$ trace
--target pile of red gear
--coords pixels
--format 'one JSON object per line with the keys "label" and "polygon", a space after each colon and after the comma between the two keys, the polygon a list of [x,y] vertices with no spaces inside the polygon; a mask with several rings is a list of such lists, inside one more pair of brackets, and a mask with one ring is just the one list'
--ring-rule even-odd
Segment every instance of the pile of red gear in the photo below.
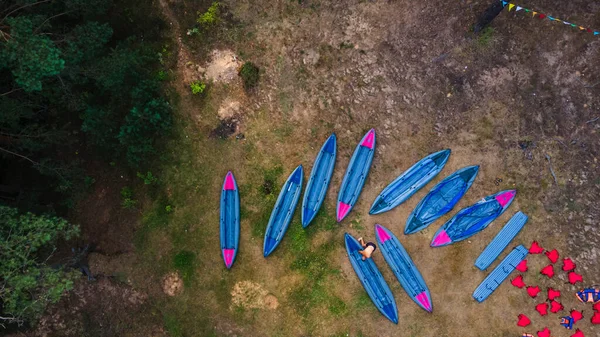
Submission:
{"label": "pile of red gear", "polygon": [[[564,306],[557,300],[561,295],[561,291],[548,286],[547,291],[547,300],[535,306],[535,310],[542,316],[548,315],[548,313],[557,313],[564,310]],[[533,241],[529,250],[529,254],[545,254],[551,263],[541,269],[540,274],[552,279],[555,274],[554,266],[559,260],[559,252],[555,249],[548,251],[541,247],[538,242]],[[580,282],[583,283],[583,277],[579,274],[575,272],[576,264],[569,258],[562,259],[562,271],[566,272],[570,283],[574,285]],[[536,298],[541,291],[539,286],[526,285],[521,274],[511,280],[511,284],[520,289],[525,288],[528,294],[532,298]],[[572,329],[574,324],[578,321],[584,318],[582,312],[574,309],[570,311],[569,316],[560,317],[561,321],[560,324],[568,329]],[[595,297],[590,296],[588,302],[593,301],[594,316],[590,319],[592,324],[600,324],[600,301],[594,302],[598,297],[598,293],[595,293]],[[531,320],[525,314],[519,314],[517,318],[517,326],[524,327],[531,325]],[[524,273],[528,270],[527,260],[523,260],[516,268],[519,272]],[[546,327],[536,333],[538,337],[551,337],[550,330]],[[576,329],[576,332],[570,337],[586,337],[580,329]],[[587,290],[582,290],[577,295],[580,300],[584,302],[580,297]],[[534,335],[525,332],[522,337],[534,337]]]}

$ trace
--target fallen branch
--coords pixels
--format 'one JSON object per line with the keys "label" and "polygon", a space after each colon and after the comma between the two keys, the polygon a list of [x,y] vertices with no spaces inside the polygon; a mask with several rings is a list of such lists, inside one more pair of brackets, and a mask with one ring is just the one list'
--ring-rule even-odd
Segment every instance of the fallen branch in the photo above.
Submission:
{"label": "fallen branch", "polygon": [[557,179],[554,171],[552,167],[551,158],[548,154],[545,154],[545,156],[549,163],[549,169],[554,180],[555,184],[559,185],[558,184]]}
{"label": "fallen branch", "polygon": [[568,148],[568,147],[564,142],[557,138],[555,138],[555,140],[566,148]]}
{"label": "fallen branch", "polygon": [[600,82],[596,82],[595,84],[591,85],[585,83],[578,78],[576,76],[576,80],[581,83],[584,87],[585,88],[593,88],[597,85],[600,84]]}
{"label": "fallen branch", "polygon": [[18,157],[28,161],[34,165],[35,166],[43,167],[44,168],[49,169],[55,172],[59,178],[60,177],[63,181],[67,181],[55,168],[52,168],[35,161],[28,157],[1,147],[0,146],[0,151],[6,152],[7,153]]}
{"label": "fallen branch", "polygon": [[600,119],[600,117],[596,117],[586,122],[586,124],[589,124],[594,122]]}

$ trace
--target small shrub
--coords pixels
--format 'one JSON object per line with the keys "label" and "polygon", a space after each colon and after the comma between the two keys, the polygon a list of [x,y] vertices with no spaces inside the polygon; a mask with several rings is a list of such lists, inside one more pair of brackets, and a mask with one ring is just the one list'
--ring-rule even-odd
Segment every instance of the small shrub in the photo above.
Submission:
{"label": "small shrub", "polygon": [[168,79],[168,73],[166,71],[162,70],[160,70],[157,74],[157,80],[162,81],[164,81]]}
{"label": "small shrub", "polygon": [[123,187],[121,190],[122,203],[121,204],[123,208],[128,209],[133,209],[135,208],[137,204],[137,200],[133,199],[133,192],[131,188],[127,187]]}
{"label": "small shrub", "polygon": [[195,28],[189,29],[187,31],[187,35],[190,36],[197,35],[201,32],[200,31],[197,27],[193,27]]}
{"label": "small shrub", "polygon": [[170,213],[173,211],[173,207],[170,205],[166,205],[165,208],[165,212]]}
{"label": "small shrub", "polygon": [[149,171],[145,174],[138,172],[137,173],[137,177],[138,177],[144,181],[144,184],[149,185],[151,185],[157,182],[158,180],[158,178],[153,175],[153,174]]}
{"label": "small shrub", "polygon": [[213,2],[206,12],[202,13],[198,12],[199,18],[198,16],[197,22],[201,25],[205,27],[209,27],[212,26],[216,24],[220,21],[220,3],[218,2]]}
{"label": "small shrub", "polygon": [[206,84],[202,82],[198,81],[195,81],[190,84],[190,86],[191,90],[194,95],[202,94],[205,90],[206,88]]}
{"label": "small shrub", "polygon": [[258,82],[259,78],[259,69],[256,65],[251,62],[245,62],[242,66],[240,70],[239,74],[242,78],[245,89],[249,89],[256,86]]}

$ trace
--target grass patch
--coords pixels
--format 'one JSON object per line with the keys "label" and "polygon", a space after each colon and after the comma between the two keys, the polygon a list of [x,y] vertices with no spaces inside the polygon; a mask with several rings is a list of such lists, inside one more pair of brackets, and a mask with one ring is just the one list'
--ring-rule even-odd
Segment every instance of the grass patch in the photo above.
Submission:
{"label": "grass patch", "polygon": [[334,296],[332,296],[329,301],[329,305],[328,308],[329,312],[338,317],[344,315],[348,312],[346,303],[338,297]]}
{"label": "grass patch", "polygon": [[168,334],[172,337],[183,337],[184,335],[182,326],[176,315],[175,315],[171,313],[166,313],[163,317],[163,322],[165,329],[170,333]]}
{"label": "grass patch", "polygon": [[370,298],[366,292],[367,291],[361,291],[359,295],[356,298],[354,306],[358,309],[362,309],[368,307],[373,306],[373,304]]}
{"label": "grass patch", "polygon": [[188,287],[191,285],[194,278],[195,270],[194,264],[195,264],[196,257],[195,253],[188,251],[183,250],[174,256],[173,260],[173,264],[174,268],[178,270],[182,277],[185,286]]}
{"label": "grass patch", "polygon": [[256,191],[245,198],[251,203],[248,207],[244,206],[241,210],[241,217],[249,219],[251,226],[251,235],[255,238],[260,238],[264,237],[266,227],[270,217],[271,212],[281,187],[279,183],[279,179],[283,173],[283,167],[279,164],[270,169],[262,169],[262,175],[263,179],[261,184],[254,188],[250,186],[246,187],[247,192],[252,190]]}
{"label": "grass patch", "polygon": [[327,307],[332,311],[336,313],[344,313],[346,309],[345,303],[340,304],[340,300],[330,294],[325,285],[328,276],[338,274],[339,270],[331,266],[329,257],[331,252],[335,249],[335,242],[328,242],[315,249],[309,249],[307,247],[296,253],[297,257],[290,265],[291,271],[296,271],[305,276],[304,282],[291,293],[288,299],[296,311],[301,317],[306,318],[310,316],[310,312],[312,308],[322,306]]}
{"label": "grass patch", "polygon": [[488,26],[481,31],[477,39],[477,45],[480,47],[486,47],[490,45],[493,40],[493,38],[495,31],[492,27]]}

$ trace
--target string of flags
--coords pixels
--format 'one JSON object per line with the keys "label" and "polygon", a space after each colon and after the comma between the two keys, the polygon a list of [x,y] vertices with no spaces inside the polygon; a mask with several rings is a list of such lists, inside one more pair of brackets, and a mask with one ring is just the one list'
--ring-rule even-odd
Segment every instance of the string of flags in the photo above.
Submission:
{"label": "string of flags", "polygon": [[500,0],[502,3],[503,7],[508,6],[508,10],[509,12],[514,9],[516,13],[517,12],[522,10],[526,13],[531,13],[533,18],[537,16],[540,19],[546,19],[564,24],[580,30],[581,31],[586,32],[593,33],[593,35],[600,35],[599,31],[592,30],[592,29],[580,26],[576,24],[565,21],[548,15],[514,4],[504,0]]}

